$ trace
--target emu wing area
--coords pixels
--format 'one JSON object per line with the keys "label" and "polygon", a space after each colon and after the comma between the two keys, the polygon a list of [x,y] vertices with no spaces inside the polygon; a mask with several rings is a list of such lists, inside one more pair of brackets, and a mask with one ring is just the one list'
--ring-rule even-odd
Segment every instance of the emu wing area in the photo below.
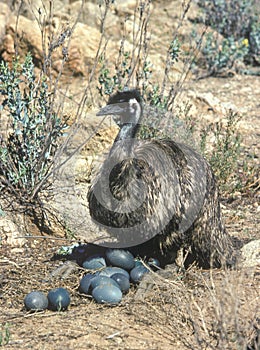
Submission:
{"label": "emu wing area", "polygon": [[145,141],[136,142],[130,154],[126,155],[120,147],[115,147],[105,162],[90,189],[88,195],[90,213],[93,220],[99,225],[103,226],[115,239],[116,245],[122,247],[130,247],[137,246],[148,255],[150,251],[157,253],[169,261],[174,259],[179,248],[183,247],[190,250],[196,261],[203,266],[220,266],[222,262],[231,256],[232,248],[230,238],[226,232],[222,221],[216,184],[215,179],[210,167],[203,157],[190,148],[182,144],[178,144],[170,140],[156,141]]}

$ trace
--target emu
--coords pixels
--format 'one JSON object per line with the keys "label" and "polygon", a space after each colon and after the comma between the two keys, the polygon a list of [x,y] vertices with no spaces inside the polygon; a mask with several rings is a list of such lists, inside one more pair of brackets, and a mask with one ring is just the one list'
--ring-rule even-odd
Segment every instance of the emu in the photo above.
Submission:
{"label": "emu", "polygon": [[116,93],[109,98],[107,105],[98,112],[96,116],[112,115],[120,128],[108,155],[88,192],[88,198],[90,214],[93,220],[99,225],[105,227],[120,247],[127,247],[130,251],[143,257],[157,257],[162,265],[173,263],[176,259],[178,250],[182,249],[187,252],[186,264],[196,261],[198,265],[204,268],[215,267],[231,264],[233,259],[232,241],[225,228],[221,214],[217,184],[211,167],[203,157],[189,146],[167,138],[158,140],[139,140],[136,135],[142,124],[143,108],[140,94],[138,90],[130,90]]}

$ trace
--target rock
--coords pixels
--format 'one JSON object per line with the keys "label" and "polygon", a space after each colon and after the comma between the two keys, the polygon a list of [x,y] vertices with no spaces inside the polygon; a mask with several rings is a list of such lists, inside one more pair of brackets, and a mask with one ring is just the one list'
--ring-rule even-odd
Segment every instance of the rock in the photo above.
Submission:
{"label": "rock", "polygon": [[3,41],[3,47],[4,51],[2,55],[3,59],[8,62],[12,62],[13,56],[15,52],[15,46],[16,34],[17,32],[18,52],[23,58],[30,50],[33,56],[35,61],[39,62],[42,58],[42,46],[41,35],[40,30],[36,21],[30,20],[22,16],[19,17],[19,21],[17,26],[17,20],[15,16],[11,16],[11,17],[6,27],[6,35]]}
{"label": "rock", "polygon": [[213,112],[218,113],[222,115],[226,115],[227,111],[230,110],[237,111],[237,110],[236,106],[229,102],[230,103],[223,103],[215,96],[210,92],[205,92],[207,93],[201,93],[197,94],[197,99],[199,100],[208,106],[208,109],[211,109]]}
{"label": "rock", "polygon": [[2,3],[0,3],[0,45],[2,45],[3,39],[5,35],[6,31],[6,24],[10,16],[11,12],[9,8],[6,4]]}
{"label": "rock", "polygon": [[20,230],[19,226],[12,221],[11,219],[6,216],[0,216],[0,234],[1,240],[0,242],[3,243],[3,242],[13,247],[22,247],[25,243],[26,242],[25,238],[18,238],[23,235]]}
{"label": "rock", "polygon": [[[81,0],[77,0],[67,6],[66,11],[72,18],[77,18],[79,14],[79,22],[83,23],[89,26],[98,30],[99,32],[101,23],[101,18],[98,5],[97,6],[97,2],[85,2],[83,8],[82,6],[82,2]],[[114,14],[110,12],[107,15],[105,23],[106,30],[110,28],[115,28],[115,27],[119,22],[119,21],[118,17]],[[114,34],[116,34],[111,31],[110,31],[109,35]]]}
{"label": "rock", "polygon": [[4,51],[2,56],[4,59],[6,61],[11,63],[12,59],[15,54],[15,43],[12,35],[10,34],[6,34],[3,40],[3,47]]}
{"label": "rock", "polygon": [[[41,67],[43,58],[43,51],[41,35],[41,31],[36,20],[32,20],[20,15],[17,28],[16,29],[17,22],[15,16],[12,16],[6,25],[6,28],[2,28],[2,21],[0,28],[0,33],[6,33],[3,37],[3,51],[2,56],[5,61],[12,62],[13,56],[15,53],[15,44],[16,36],[15,32],[17,32],[18,48],[18,52],[21,57],[24,57],[30,51],[34,59],[35,66]],[[72,35],[72,39],[69,46],[67,60],[64,67],[63,73],[63,77],[74,75],[75,76],[87,76],[90,70],[89,67],[93,66],[95,57],[98,47],[100,36],[99,30],[78,22]],[[61,36],[69,32],[70,28],[68,25],[64,25],[61,19],[55,18],[53,24],[46,27],[47,34],[53,37],[52,42],[54,43],[59,41]],[[53,50],[52,59],[52,67],[56,73],[59,73],[62,67],[63,61],[62,44]],[[66,47],[69,36],[67,34],[65,41],[65,47]]]}
{"label": "rock", "polygon": [[87,76],[94,63],[95,58],[100,38],[100,32],[96,29],[82,23],[78,23],[72,36],[71,43],[69,49],[68,61],[67,66],[68,66],[70,75],[71,75],[71,71],[75,75]]}
{"label": "rock", "polygon": [[244,267],[255,267],[259,265],[260,265],[260,239],[258,240],[254,240],[244,245],[241,249],[241,266]]}
{"label": "rock", "polygon": [[[39,16],[39,14],[45,15],[46,17],[44,8],[47,9],[47,14],[49,11],[50,5],[50,1],[48,0],[43,0],[23,1],[5,0],[5,1],[9,6],[11,10],[13,13],[17,13],[19,10],[19,14],[27,18],[32,20],[35,19],[35,16]],[[53,14],[57,13],[61,14],[64,13],[64,8],[69,2],[69,0],[56,0],[51,2],[52,10]]]}

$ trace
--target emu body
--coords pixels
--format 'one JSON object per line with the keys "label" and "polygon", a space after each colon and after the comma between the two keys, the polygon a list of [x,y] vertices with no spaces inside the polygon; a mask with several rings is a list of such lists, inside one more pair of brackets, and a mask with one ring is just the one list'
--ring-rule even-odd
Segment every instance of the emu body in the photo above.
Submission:
{"label": "emu body", "polygon": [[[90,214],[96,223],[106,228],[112,236],[121,239],[122,246],[127,247],[133,252],[142,256],[149,256],[158,257],[163,265],[173,262],[179,249],[183,248],[189,252],[187,263],[195,261],[204,268],[211,266],[218,267],[231,261],[232,253],[232,247],[231,240],[224,227],[220,209],[218,191],[214,175],[207,161],[198,153],[188,146],[167,139],[163,140],[136,140],[136,134],[141,123],[142,113],[141,95],[135,90],[120,92],[110,97],[107,105],[96,115],[106,115],[110,114],[118,116],[117,122],[120,129],[108,156],[89,190],[88,197]],[[119,235],[124,229],[124,236]]]}

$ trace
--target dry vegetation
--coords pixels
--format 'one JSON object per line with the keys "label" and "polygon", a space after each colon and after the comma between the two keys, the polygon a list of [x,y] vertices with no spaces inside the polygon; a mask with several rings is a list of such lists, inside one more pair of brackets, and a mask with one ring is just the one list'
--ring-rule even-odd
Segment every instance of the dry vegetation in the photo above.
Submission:
{"label": "dry vegetation", "polygon": [[[69,245],[81,236],[70,228],[57,222],[48,210],[43,212],[49,220],[42,225],[38,218],[26,215],[22,216],[21,234],[30,233],[22,247],[14,247],[2,240],[0,244],[0,344],[6,349],[135,349],[184,349],[255,350],[260,349],[260,325],[259,302],[260,273],[259,265],[248,267],[239,266],[232,270],[200,270],[193,266],[187,271],[177,272],[170,266],[159,274],[153,274],[144,282],[150,285],[149,291],[141,293],[133,287],[118,306],[110,307],[99,305],[78,292],[79,281],[84,272],[80,268],[65,280],[51,278],[50,274],[62,262],[51,259],[61,245]],[[191,72],[194,57],[186,60],[184,55],[167,73],[166,90],[176,94],[171,90],[176,82],[176,71],[181,73],[177,76],[176,99],[168,101],[171,108],[185,98],[192,105],[187,122],[194,121],[201,127],[217,121],[226,122],[225,106],[233,107],[241,113],[239,128],[243,138],[240,144],[237,174],[231,173],[227,182],[230,186],[222,191],[222,207],[228,230],[239,247],[250,240],[259,240],[259,182],[258,155],[260,82],[257,76],[237,74],[235,70],[223,77],[212,77],[196,80]],[[78,147],[87,162],[108,147],[116,130],[108,124],[93,138],[97,123],[93,121],[93,108],[101,98],[96,88],[97,68],[104,71],[99,59],[105,51],[110,58],[105,34],[99,42],[97,57],[87,77],[62,78],[62,70],[59,77],[53,77],[52,86],[55,90],[56,102],[62,103],[60,113],[70,117],[69,124],[73,126],[69,146]],[[191,20],[179,21],[183,25],[178,28],[177,19],[185,8],[180,2],[154,1],[153,10],[143,22],[143,34],[148,35],[147,20],[155,37],[168,41],[178,36],[192,42],[189,32],[199,10],[192,2],[187,17]],[[31,314],[24,309],[23,300],[26,294],[33,290],[47,291],[59,286],[67,288],[71,294],[71,304],[67,312],[47,311]],[[167,48],[163,47],[166,57],[158,53],[163,49],[159,39],[151,47],[151,56],[154,60],[154,81],[164,72],[162,64],[167,62]],[[57,85],[67,80],[71,88],[61,94]],[[89,186],[89,168],[79,180]],[[104,26],[100,28],[105,32],[105,17],[109,7],[104,6],[101,13]],[[134,69],[143,69],[144,60],[138,63],[133,59]],[[152,84],[141,86],[147,97]],[[42,205],[34,198],[36,212]],[[147,41],[141,37],[136,37],[140,45]],[[67,58],[64,54],[62,64],[66,65]],[[102,86],[111,82],[111,75]],[[20,213],[13,212],[12,216],[20,217]],[[65,146],[59,156],[68,151]],[[125,78],[133,83],[133,76]],[[0,210],[6,202],[5,194]],[[80,127],[83,134],[76,134]],[[63,99],[65,93],[71,98]],[[120,38],[115,33],[115,42]],[[210,138],[208,147],[213,146]],[[171,28],[170,21],[176,23]],[[119,54],[118,63],[123,58]],[[142,58],[147,56],[144,50]],[[183,86],[184,76],[187,82]],[[104,95],[100,104],[106,99]],[[87,144],[85,138],[91,141]]]}
{"label": "dry vegetation", "polygon": [[[21,254],[15,254],[5,248],[1,250],[2,281],[1,305],[2,333],[7,325],[10,335],[9,344],[4,347],[8,349],[17,348],[30,349],[75,349],[108,349],[112,348],[127,349],[244,349],[251,343],[253,349],[257,349],[255,342],[259,326],[258,310],[259,300],[259,269],[254,268],[231,271],[202,271],[192,268],[184,273],[176,273],[168,267],[162,276],[152,275],[152,288],[147,293],[138,293],[133,289],[123,299],[119,306],[113,307],[100,306],[88,298],[78,293],[77,288],[82,271],[78,271],[65,280],[50,279],[50,272],[59,264],[50,261],[53,253],[57,246],[56,243],[28,244],[28,249]],[[23,309],[23,298],[28,292],[37,289],[46,292],[56,286],[62,286],[68,289],[72,297],[72,302],[68,311],[59,313],[47,311],[31,315]]]}

